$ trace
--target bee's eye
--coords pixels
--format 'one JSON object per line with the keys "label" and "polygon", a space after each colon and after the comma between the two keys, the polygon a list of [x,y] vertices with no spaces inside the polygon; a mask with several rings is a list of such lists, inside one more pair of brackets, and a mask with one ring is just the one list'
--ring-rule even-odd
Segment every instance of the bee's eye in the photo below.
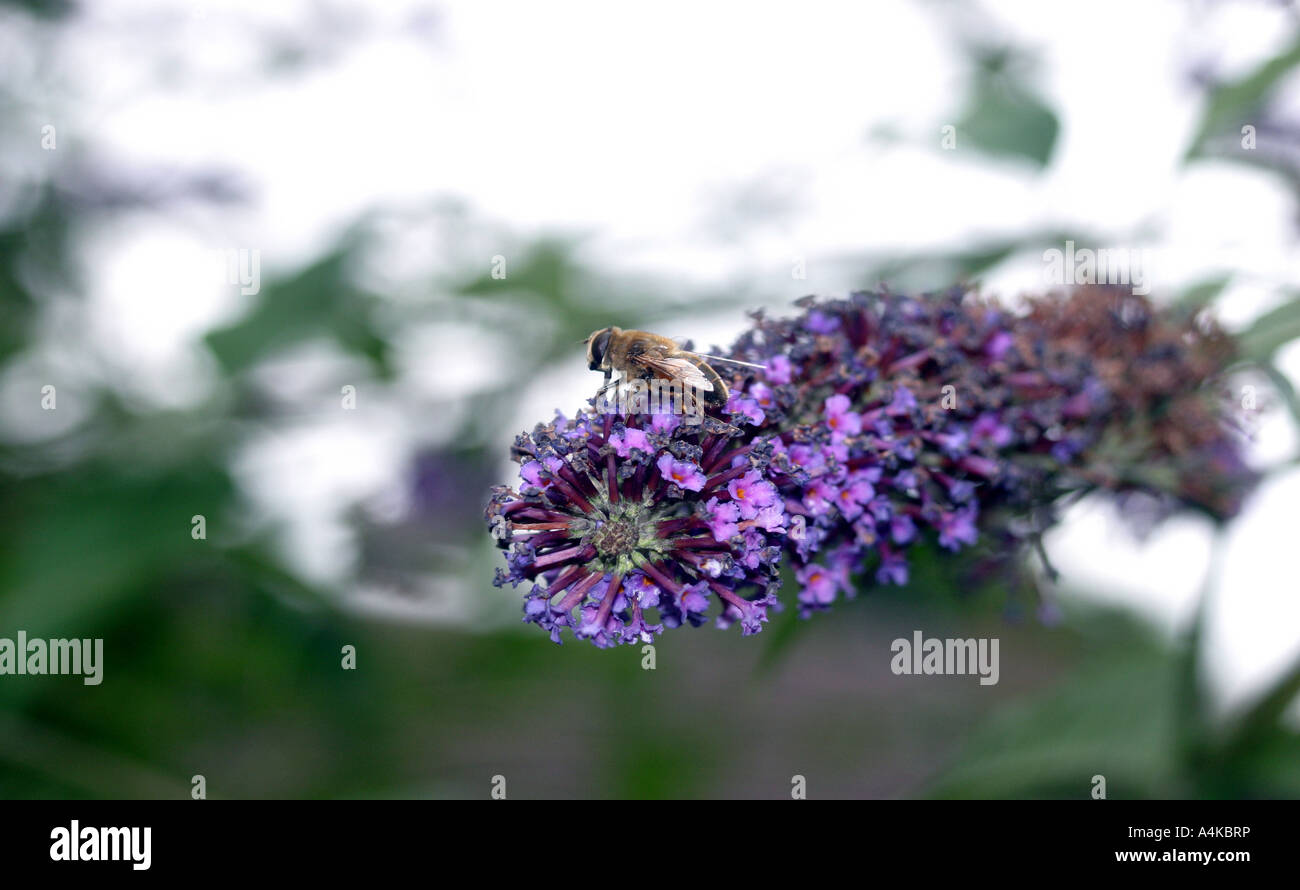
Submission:
{"label": "bee's eye", "polygon": [[611,335],[611,331],[607,329],[595,335],[589,346],[589,370],[600,370]]}

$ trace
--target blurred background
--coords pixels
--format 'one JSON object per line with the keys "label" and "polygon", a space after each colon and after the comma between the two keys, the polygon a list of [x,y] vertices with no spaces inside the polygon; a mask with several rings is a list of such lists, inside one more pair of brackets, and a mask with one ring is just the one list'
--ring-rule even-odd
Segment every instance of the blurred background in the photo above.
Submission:
{"label": "blurred background", "polygon": [[[0,636],[104,638],[103,685],[68,677],[0,677],[0,797],[185,797],[200,774],[210,797],[486,797],[500,775],[511,797],[786,797],[799,774],[813,797],[1086,797],[1102,774],[1110,797],[1300,797],[1300,592],[1296,564],[1300,400],[1300,11],[1294,2],[925,2],[660,5],[212,0],[0,1]],[[1073,505],[1046,543],[1062,580],[1041,585],[1059,619],[1045,622],[1006,590],[960,590],[942,559],[920,567],[910,588],[870,594],[805,623],[785,611],[757,638],[705,628],[667,633],[648,672],[638,650],[554,644],[520,621],[520,594],[490,586],[499,559],[481,521],[488,486],[514,478],[506,450],[517,432],[581,404],[597,387],[577,340],[609,323],[726,345],[759,306],[778,313],[802,294],[973,283],[1008,300],[1050,288],[1042,252],[1065,244],[1142,251],[1153,300],[1211,310],[1244,340],[1247,360],[1234,370],[1251,463],[1267,475],[1241,516],[1224,528],[1189,514],[1142,532],[1101,499]],[[1002,682],[890,674],[890,641],[918,629],[933,637],[999,636]]]}

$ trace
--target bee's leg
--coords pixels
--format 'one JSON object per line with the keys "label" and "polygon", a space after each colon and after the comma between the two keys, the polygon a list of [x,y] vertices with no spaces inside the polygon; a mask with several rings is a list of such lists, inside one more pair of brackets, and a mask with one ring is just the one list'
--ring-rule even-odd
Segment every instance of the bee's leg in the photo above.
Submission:
{"label": "bee's leg", "polygon": [[600,398],[604,396],[611,388],[617,387],[618,382],[611,379],[612,375],[612,371],[608,369],[604,371],[604,383],[597,393],[597,397]]}

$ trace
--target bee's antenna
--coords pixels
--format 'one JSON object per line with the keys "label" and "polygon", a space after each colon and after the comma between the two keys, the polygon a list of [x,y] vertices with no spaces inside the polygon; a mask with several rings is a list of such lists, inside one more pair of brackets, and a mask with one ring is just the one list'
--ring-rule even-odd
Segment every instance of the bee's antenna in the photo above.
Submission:
{"label": "bee's antenna", "polygon": [[766,366],[761,364],[757,364],[746,362],[724,357],[700,353],[694,353],[701,357],[759,369],[766,370]]}

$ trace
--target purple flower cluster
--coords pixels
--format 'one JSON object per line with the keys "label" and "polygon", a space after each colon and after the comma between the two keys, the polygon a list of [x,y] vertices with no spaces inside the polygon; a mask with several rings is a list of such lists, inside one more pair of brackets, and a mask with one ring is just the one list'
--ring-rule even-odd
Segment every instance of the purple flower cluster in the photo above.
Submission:
{"label": "purple flower cluster", "polygon": [[599,415],[585,413],[572,420],[560,416],[517,440],[515,453],[522,458],[521,489],[495,488],[486,513],[494,537],[507,552],[507,570],[498,570],[496,584],[530,582],[524,608],[525,620],[540,625],[558,643],[563,626],[600,647],[649,641],[664,628],[702,624],[716,604],[718,627],[739,623],[745,635],[760,631],[770,606],[777,606],[778,568],[787,519],[782,498],[768,475],[769,453],[739,428],[706,416],[699,424],[686,424],[680,415]]}
{"label": "purple flower cluster", "polygon": [[[852,573],[865,571],[867,583],[904,585],[909,579],[908,547],[926,538],[953,553],[983,543],[994,562],[1005,561],[1051,517],[1047,508],[1062,495],[1096,488],[1151,491],[1151,485],[1106,474],[1154,460],[1179,481],[1159,494],[1223,517],[1235,512],[1252,479],[1238,458],[1238,449],[1197,390],[1226,361],[1222,341],[1161,317],[1146,302],[1125,303],[1116,291],[1093,288],[1036,302],[1023,316],[955,292],[918,298],[886,293],[858,293],[845,300],[808,301],[804,315],[778,321],[759,316],[734,347],[731,357],[767,366],[736,385],[731,401],[760,403],[764,417],[754,433],[772,444],[772,475],[782,489],[791,520],[787,546],[796,564],[801,614],[825,608],[841,593],[851,597],[859,585]],[[1132,441],[1138,429],[1149,437],[1137,453],[1118,458],[1108,450],[1114,441]],[[1178,454],[1160,440],[1185,441],[1195,430],[1203,442]],[[1147,367],[1164,386],[1131,380],[1132,366]],[[1171,422],[1164,416],[1172,404],[1194,415]],[[996,534],[981,537],[995,515]]]}
{"label": "purple flower cluster", "polygon": [[1095,490],[1142,492],[1222,518],[1233,514],[1253,481],[1202,384],[1227,365],[1233,351],[1225,338],[1103,288],[1083,288],[1064,298],[1041,298],[1017,314],[959,291],[917,298],[887,293],[857,293],[844,300],[803,301],[803,314],[776,321],[759,314],[728,355],[764,368],[732,377],[728,403],[693,427],[674,415],[584,415],[540,427],[517,441],[524,487],[496,490],[487,511],[493,533],[509,555],[496,583],[531,581],[524,618],[549,630],[556,641],[563,625],[601,646],[651,639],[664,626],[699,625],[715,600],[721,627],[739,620],[745,633],[757,632],[775,598],[783,554],[799,584],[799,614],[806,616],[867,585],[906,585],[911,573],[909,550],[923,542],[953,553],[975,548],[993,564],[1005,564],[1052,519],[1051,506],[1065,495]]}
{"label": "purple flower cluster", "polygon": [[981,499],[1009,477],[1001,452],[1010,447],[1023,420],[1010,399],[975,398],[989,383],[977,369],[993,371],[1011,349],[1006,330],[995,315],[973,324],[958,302],[861,294],[847,300],[820,302],[801,317],[773,323],[760,317],[732,352],[737,359],[766,364],[766,370],[737,385],[732,402],[753,401],[763,406],[764,417],[756,432],[771,443],[773,476],[782,490],[791,521],[788,545],[802,589],[798,596],[801,614],[827,608],[839,595],[852,596],[859,585],[853,575],[865,571],[876,584],[906,584],[909,578],[908,547],[930,533],[940,546],[955,552],[978,542]]}

